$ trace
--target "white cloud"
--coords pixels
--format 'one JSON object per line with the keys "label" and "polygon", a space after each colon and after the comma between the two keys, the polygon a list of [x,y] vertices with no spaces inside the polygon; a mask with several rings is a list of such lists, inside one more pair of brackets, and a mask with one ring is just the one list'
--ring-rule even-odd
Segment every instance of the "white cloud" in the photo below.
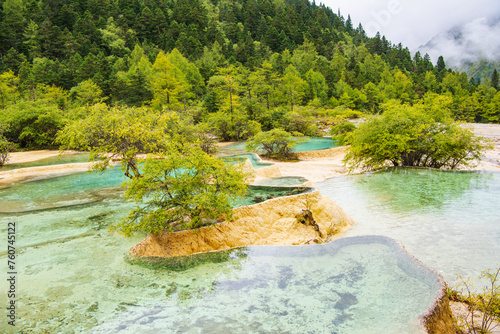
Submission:
{"label": "white cloud", "polygon": [[436,35],[458,25],[463,25],[483,17],[489,19],[500,16],[500,1],[495,0],[368,0],[324,0],[320,2],[331,8],[336,12],[338,8],[346,19],[349,13],[355,27],[361,22],[369,36],[374,36],[375,30],[379,30],[381,34],[386,36],[388,40],[395,44],[401,43],[414,51],[420,46],[426,43]]}
{"label": "white cloud", "polygon": [[499,61],[500,51],[500,21],[490,22],[485,18],[479,18],[467,24],[457,27],[451,32],[438,34],[431,42],[420,48],[422,53],[428,53],[432,59],[436,59],[442,54],[445,58],[447,65],[454,67],[461,67],[465,62],[474,61],[481,59],[487,59],[495,61]]}

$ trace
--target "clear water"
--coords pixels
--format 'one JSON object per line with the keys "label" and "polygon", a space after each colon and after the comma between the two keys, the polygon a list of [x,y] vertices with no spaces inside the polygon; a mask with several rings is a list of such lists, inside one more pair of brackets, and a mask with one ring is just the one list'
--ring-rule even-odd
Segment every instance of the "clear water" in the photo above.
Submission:
{"label": "clear water", "polygon": [[[302,152],[320,150],[332,148],[337,146],[335,142],[331,138],[323,137],[313,137],[309,138],[304,142],[297,144],[293,149],[294,152]],[[245,152],[245,146],[246,142],[239,142],[223,147],[218,150],[223,153],[240,152]]]}
{"label": "clear water", "polygon": [[88,153],[67,153],[69,154],[64,154],[46,158],[28,162],[13,164],[7,164],[1,167],[0,166],[0,171],[4,171],[22,168],[43,166],[56,165],[72,163],[77,163],[86,162],[89,160],[90,154]]}
{"label": "clear water", "polygon": [[[386,239],[335,243],[343,246],[273,247],[255,247],[244,251],[246,255],[225,263],[207,264],[181,272],[149,269],[124,262],[124,254],[145,236],[140,234],[130,238],[107,232],[108,226],[125,216],[131,209],[131,204],[124,201],[119,187],[122,177],[117,169],[101,174],[81,173],[62,177],[17,184],[0,191],[0,233],[1,237],[0,262],[6,263],[7,227],[9,222],[16,222],[17,307],[17,326],[14,332],[47,333],[87,332],[92,329],[100,333],[120,332],[125,324],[133,331],[144,332],[156,328],[177,328],[186,332],[215,332],[224,328],[234,328],[234,332],[260,332],[321,333],[326,328],[342,333],[372,333],[380,330],[385,333],[418,332],[417,319],[427,308],[436,292],[436,278]],[[4,321],[0,321],[0,333],[14,331]],[[0,280],[0,291],[7,291],[7,280]],[[0,294],[0,302],[3,306],[7,301],[6,294]],[[258,193],[265,199],[267,193]],[[214,315],[219,308],[219,316]]]}
{"label": "clear water", "polygon": [[398,240],[403,243],[408,251],[424,263],[437,270],[449,283],[454,284],[457,280],[457,275],[477,277],[482,270],[498,267],[500,263],[500,174],[487,172],[454,172],[423,169],[405,169],[399,168],[371,174],[336,177],[317,184],[319,190],[338,204],[355,220],[355,226],[344,235],[351,236],[374,234],[387,236]]}
{"label": "clear water", "polygon": [[298,176],[299,177],[291,176],[287,176],[283,177],[279,177],[263,179],[258,181],[254,183],[255,185],[270,186],[294,186],[302,184],[308,181],[306,178]]}
{"label": "clear water", "polygon": [[252,166],[256,169],[273,165],[273,163],[262,162],[260,158],[255,154],[251,153],[242,153],[244,154],[230,155],[219,157],[222,159],[229,162],[230,163],[241,163],[245,161],[247,159],[249,159],[252,164]]}
{"label": "clear water", "polygon": [[272,246],[250,247],[233,250],[231,261],[218,264],[205,264],[182,273],[184,281],[171,283],[161,297],[141,300],[121,312],[117,312],[94,329],[92,333],[314,333],[421,333],[417,320],[419,316],[425,313],[440,289],[440,282],[434,273],[410,256],[393,240],[380,237],[358,237],[339,240],[329,244],[306,246]]}
{"label": "clear water", "polygon": [[103,199],[110,188],[120,187],[125,178],[119,167],[116,166],[102,173],[79,172],[70,175],[14,184],[7,188],[0,190],[0,212],[19,212],[46,209],[95,202]]}
{"label": "clear water", "polygon": [[[36,212],[52,209],[58,209],[78,205],[86,205],[102,201],[107,198],[121,196],[122,192],[120,187],[126,179],[118,166],[107,170],[107,171],[99,173],[86,172],[15,184],[7,188],[0,190],[0,214],[31,212]],[[248,186],[246,195],[234,203],[235,207],[254,204],[270,198],[279,197],[290,195],[293,190],[289,188],[271,187],[272,185],[265,186]]]}

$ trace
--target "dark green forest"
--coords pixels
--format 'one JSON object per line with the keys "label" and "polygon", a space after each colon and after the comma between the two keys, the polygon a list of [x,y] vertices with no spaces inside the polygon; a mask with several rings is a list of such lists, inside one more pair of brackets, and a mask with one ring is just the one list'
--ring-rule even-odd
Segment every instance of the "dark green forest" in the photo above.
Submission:
{"label": "dark green forest", "polygon": [[384,112],[384,106],[394,100],[411,105],[422,103],[438,106],[452,113],[455,119],[471,122],[500,122],[500,99],[498,73],[480,82],[462,73],[448,69],[442,56],[434,65],[428,55],[413,54],[401,44],[393,44],[383,36],[367,37],[361,25],[353,27],[351,19],[309,0],[140,0],[73,0],[1,0],[0,12],[0,135],[20,149],[57,147],[56,134],[69,122],[86,118],[92,105],[105,104],[111,109],[144,108],[153,112],[176,113],[185,124],[198,126],[223,140],[245,140],[259,132],[278,128],[307,135],[318,135],[321,128],[334,124],[340,119]]}

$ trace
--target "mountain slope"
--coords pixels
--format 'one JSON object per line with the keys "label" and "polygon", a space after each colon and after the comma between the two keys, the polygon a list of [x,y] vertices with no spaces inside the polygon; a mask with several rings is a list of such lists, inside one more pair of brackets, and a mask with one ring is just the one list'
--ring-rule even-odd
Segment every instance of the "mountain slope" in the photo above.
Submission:
{"label": "mountain slope", "polygon": [[479,18],[462,26],[456,27],[448,31],[437,35],[425,45],[420,47],[419,50],[422,54],[428,53],[432,59],[437,59],[441,54],[446,60],[446,64],[455,70],[464,71],[471,77],[481,78],[490,77],[495,67],[499,68],[500,60],[500,18],[489,20],[483,18]]}

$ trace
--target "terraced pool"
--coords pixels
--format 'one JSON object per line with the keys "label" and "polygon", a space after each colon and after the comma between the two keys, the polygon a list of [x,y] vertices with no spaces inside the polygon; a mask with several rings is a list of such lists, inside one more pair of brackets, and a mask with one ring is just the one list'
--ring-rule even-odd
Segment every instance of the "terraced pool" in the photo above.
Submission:
{"label": "terraced pool", "polygon": [[[293,152],[302,152],[320,150],[332,148],[337,146],[335,142],[331,138],[323,137],[310,137],[305,142],[299,143],[293,148]],[[228,154],[235,153],[242,153],[246,152],[245,147],[245,142],[240,142],[225,146],[219,149],[220,152]]]}
{"label": "terraced pool", "polygon": [[[16,223],[19,271],[18,330],[35,333],[58,332],[134,333],[163,332],[171,329],[183,332],[233,332],[348,333],[378,332],[391,333],[420,333],[418,317],[427,310],[440,287],[439,278],[402,250],[397,243],[384,237],[365,236],[338,240],[331,244],[306,246],[250,247],[231,251],[230,260],[219,263],[208,263],[180,272],[146,268],[124,262],[124,254],[145,235],[128,238],[107,231],[107,227],[127,214],[132,205],[123,200],[119,186],[123,178],[118,170],[102,174],[79,174],[18,184],[0,191],[0,234],[5,237],[8,223]],[[446,173],[423,170],[396,170],[388,172],[331,179],[320,184],[320,190],[338,202],[358,223],[348,235],[380,234],[399,239],[424,262],[433,264],[446,278],[458,271],[468,273],[489,264],[499,249],[498,214],[499,176],[491,173]],[[6,261],[5,245],[0,250],[0,261]],[[0,332],[11,331],[1,322]],[[6,290],[6,281],[1,281],[0,289]],[[479,252],[478,257],[467,253]]]}
{"label": "terraced pool", "polygon": [[410,168],[395,168],[381,172],[332,178],[318,184],[318,189],[337,203],[355,220],[355,226],[344,235],[353,236],[371,234],[384,235],[401,241],[411,254],[438,271],[451,284],[455,283],[457,274],[476,278],[482,270],[498,267],[500,263],[500,174],[491,172],[457,172]]}

